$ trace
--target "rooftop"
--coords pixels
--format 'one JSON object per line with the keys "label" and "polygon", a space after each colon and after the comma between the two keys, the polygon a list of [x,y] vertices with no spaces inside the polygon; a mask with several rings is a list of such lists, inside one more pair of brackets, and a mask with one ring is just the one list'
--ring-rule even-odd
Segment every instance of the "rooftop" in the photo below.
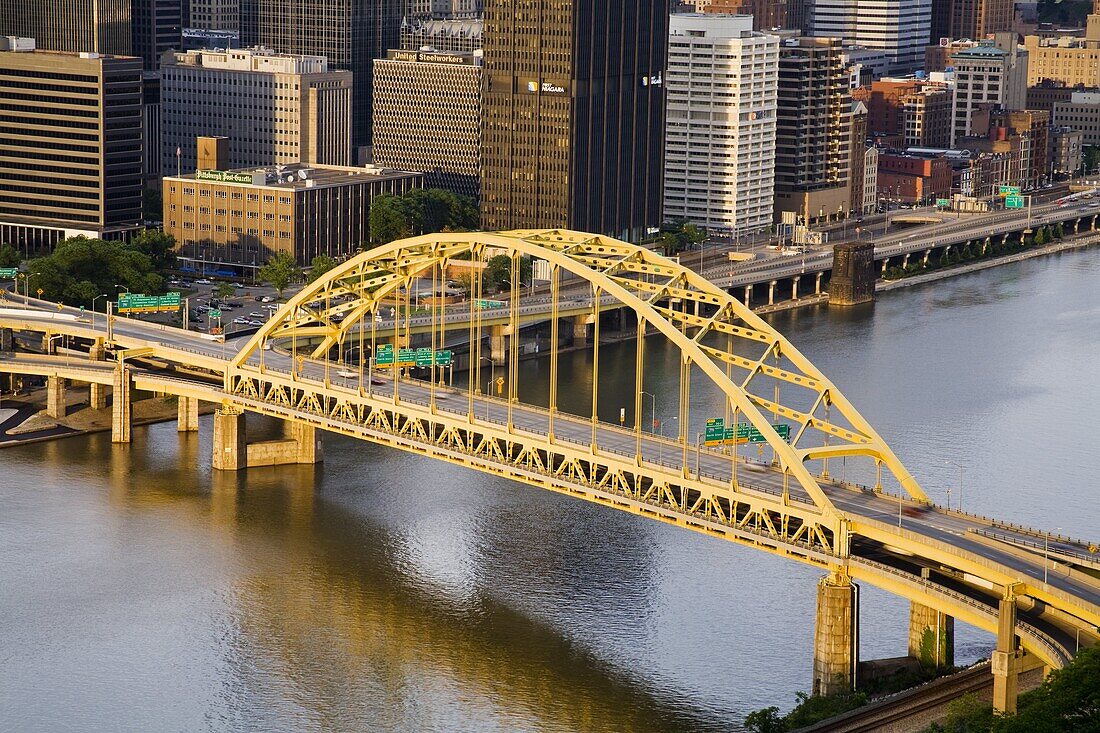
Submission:
{"label": "rooftop", "polygon": [[201,171],[180,176],[166,176],[165,180],[199,181],[285,190],[299,190],[342,186],[351,183],[361,183],[382,180],[394,180],[423,174],[416,172],[370,166],[354,167],[319,165],[300,162],[286,165],[271,166],[223,171]]}

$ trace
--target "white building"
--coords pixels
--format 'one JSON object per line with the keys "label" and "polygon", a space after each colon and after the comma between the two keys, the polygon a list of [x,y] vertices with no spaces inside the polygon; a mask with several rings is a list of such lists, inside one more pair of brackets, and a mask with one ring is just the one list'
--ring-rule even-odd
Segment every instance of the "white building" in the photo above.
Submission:
{"label": "white building", "polygon": [[925,48],[928,44],[933,0],[815,0],[810,6],[807,35],[842,39],[845,46],[851,45],[884,50],[891,60],[891,73],[906,73],[923,68]]}
{"label": "white building", "polygon": [[302,162],[332,165],[348,165],[351,161],[351,71],[330,71],[325,57],[279,54],[260,48],[253,49],[201,50],[164,53],[161,65],[161,141],[162,175],[195,171],[197,136],[229,137],[229,165],[233,169]]}
{"label": "white building", "polygon": [[1021,110],[1026,109],[1028,52],[1016,43],[1014,34],[998,34],[998,41],[984,40],[972,48],[956,53],[953,58],[956,86],[953,107],[952,147],[960,137],[976,134],[985,134],[987,130],[973,130],[971,124],[974,114],[979,107],[987,105],[1002,106],[1009,110]]}
{"label": "white building", "polygon": [[864,178],[862,190],[861,214],[873,213],[877,205],[878,162],[879,152],[877,147],[872,145],[865,148],[864,156]]}
{"label": "white building", "polygon": [[664,190],[664,212],[666,220],[684,219],[717,232],[744,233],[767,228],[772,223],[773,207],[779,38],[752,30],[752,16],[712,14],[675,14],[671,16],[668,71],[665,83],[667,92],[666,163]]}

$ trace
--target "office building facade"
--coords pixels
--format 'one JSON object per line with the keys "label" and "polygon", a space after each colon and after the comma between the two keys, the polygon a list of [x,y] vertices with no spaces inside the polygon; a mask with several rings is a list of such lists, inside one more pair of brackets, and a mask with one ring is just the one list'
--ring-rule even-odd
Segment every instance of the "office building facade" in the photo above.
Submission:
{"label": "office building facade", "polygon": [[0,38],[0,240],[27,252],[46,250],[65,237],[79,235],[110,239],[127,238],[142,227],[142,155],[141,136],[142,64],[138,58],[34,50],[32,40]]}
{"label": "office building facade", "polygon": [[78,53],[85,52],[120,55],[130,55],[132,50],[131,31],[131,0],[0,0],[0,36],[34,38],[38,49]]}
{"label": "office building facade", "polygon": [[779,37],[753,31],[753,20],[745,15],[673,14],[670,23],[668,71],[665,83],[668,96],[664,196],[664,215],[669,220],[686,220],[713,231],[732,234],[755,232],[771,226],[773,212]]}
{"label": "office building facade", "polygon": [[1011,36],[995,41],[984,41],[973,47],[955,54],[954,58],[956,86],[953,107],[952,144],[961,137],[986,134],[984,130],[973,130],[972,121],[978,109],[987,106],[1000,106],[1012,110],[1024,109],[1027,99],[1027,82],[1028,52],[1017,46],[1014,34],[997,34]]}
{"label": "office building facade", "polygon": [[365,167],[294,165],[236,171],[206,170],[183,176],[168,176],[163,179],[164,230],[175,238],[178,256],[197,270],[230,268],[242,273],[252,273],[278,251],[291,254],[300,265],[308,265],[318,254],[340,259],[355,253],[358,247],[370,240],[370,204],[379,194],[401,195],[422,184],[421,174]]}
{"label": "office building facade", "polygon": [[189,27],[213,31],[239,31],[239,0],[189,0]]}
{"label": "office building facade", "polygon": [[480,188],[482,66],[480,53],[405,51],[389,52],[387,59],[376,61],[374,68],[375,111],[373,124],[374,162],[383,167],[426,172],[425,185],[446,189],[478,199]]}
{"label": "office building facade", "polygon": [[161,153],[163,174],[195,171],[197,162],[195,141],[198,136],[210,135],[230,137],[230,168],[301,162],[347,166],[351,161],[350,115],[351,107],[351,73],[330,70],[324,58],[278,54],[261,49],[235,49],[222,51],[169,52],[165,55],[162,67],[161,111]]}
{"label": "office building facade", "polygon": [[507,0],[488,0],[485,4],[485,88],[482,110],[482,225],[488,229],[569,227],[638,241],[661,226],[665,94],[663,80],[666,58],[669,16],[667,0],[579,0],[541,4],[525,3],[522,12]]}
{"label": "office building facade", "polygon": [[780,45],[777,111],[775,195],[775,220],[780,220],[782,211],[794,212],[807,223],[833,215],[839,210],[846,210],[849,202],[849,167],[851,99],[840,39],[802,37],[783,41]]}
{"label": "office building facade", "polygon": [[[352,143],[359,149],[370,145],[372,106],[373,61],[384,57],[389,49],[399,48],[403,6],[399,0],[240,0],[239,9],[240,40],[242,46],[263,46],[281,53],[325,57],[331,69],[352,71]],[[357,157],[362,161],[367,151],[362,149]]]}
{"label": "office building facade", "polygon": [[1053,125],[1059,127],[1068,127],[1078,130],[1082,133],[1082,141],[1085,146],[1100,145],[1100,92],[1094,91],[1075,91],[1068,102],[1059,102],[1054,105]]}
{"label": "office building facade", "polygon": [[931,22],[932,31],[930,41],[935,44],[941,38],[982,40],[992,33],[1011,31],[1013,28],[1015,4],[1013,0],[933,0]]}
{"label": "office building facade", "polygon": [[811,6],[810,29],[806,34],[817,37],[840,38],[845,44],[883,50],[891,58],[891,73],[907,73],[921,68],[928,39],[932,0],[814,0]]}

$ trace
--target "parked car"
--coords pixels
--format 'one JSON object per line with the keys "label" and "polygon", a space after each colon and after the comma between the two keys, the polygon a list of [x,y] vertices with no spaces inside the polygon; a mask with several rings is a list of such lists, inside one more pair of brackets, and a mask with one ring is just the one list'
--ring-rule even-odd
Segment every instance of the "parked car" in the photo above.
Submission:
{"label": "parked car", "polygon": [[270,303],[274,301],[276,299],[271,296],[264,296],[260,298],[260,302],[265,303]]}

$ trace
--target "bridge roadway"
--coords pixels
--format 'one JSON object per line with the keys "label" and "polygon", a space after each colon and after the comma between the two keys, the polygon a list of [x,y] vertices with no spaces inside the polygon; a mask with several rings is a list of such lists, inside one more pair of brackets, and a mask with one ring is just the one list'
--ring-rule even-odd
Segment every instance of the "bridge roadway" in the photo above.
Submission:
{"label": "bridge roadway", "polygon": [[[1002,584],[1023,583],[1039,601],[1031,608],[1021,606],[1018,632],[1026,647],[1048,664],[1061,667],[1074,653],[1077,639],[1092,645],[1100,615],[1100,582],[1066,569],[1065,561],[1088,554],[1086,545],[1060,538],[1050,542],[1051,571],[1044,572],[1044,558],[1034,553],[1013,552],[1011,546],[979,541],[976,533],[990,530],[991,521],[935,506],[912,517],[902,510],[919,506],[908,500],[824,479],[819,483],[852,526],[851,556],[843,559],[854,580],[863,580],[935,607],[976,626],[995,631]],[[776,501],[784,495],[785,476],[773,467],[730,458],[720,451],[601,423],[558,412],[553,416],[553,443],[633,459],[637,454],[645,472],[674,481],[694,480],[694,485],[727,491],[736,471],[738,493]],[[299,410],[226,392],[221,379],[232,355],[230,347],[187,331],[116,317],[112,331],[118,345],[131,349],[154,347],[160,359],[191,368],[212,369],[215,379],[206,380],[153,365],[133,364],[136,386],[228,404],[291,420],[306,418],[318,427],[423,453],[431,451],[365,426],[329,416],[303,415]],[[409,379],[374,378],[379,384],[360,384],[361,376],[341,377],[336,364],[306,359],[296,377],[304,385],[399,410],[444,415],[463,421],[472,413],[472,428],[547,441],[551,415],[541,408]],[[842,560],[819,548],[786,546],[760,531],[660,503],[642,501],[610,491],[561,484],[549,488],[711,534],[716,534],[824,567]],[[94,328],[71,310],[32,301],[29,308],[0,307],[0,326],[92,338],[105,335],[102,320]],[[19,371],[53,374],[66,363],[86,373],[102,372],[96,380],[108,384],[115,367],[109,362],[73,362],[56,357],[19,355]],[[265,370],[288,375],[293,367],[290,353],[276,349],[264,352]],[[782,503],[811,512],[817,511],[809,496],[793,481]],[[1041,532],[998,525],[998,532],[1010,541],[1025,546]],[[920,557],[893,545],[912,547],[914,542],[926,550]],[[921,568],[933,568],[935,574],[922,578]],[[514,471],[497,470],[503,474],[522,478]],[[1060,608],[1073,609],[1073,618]]]}

